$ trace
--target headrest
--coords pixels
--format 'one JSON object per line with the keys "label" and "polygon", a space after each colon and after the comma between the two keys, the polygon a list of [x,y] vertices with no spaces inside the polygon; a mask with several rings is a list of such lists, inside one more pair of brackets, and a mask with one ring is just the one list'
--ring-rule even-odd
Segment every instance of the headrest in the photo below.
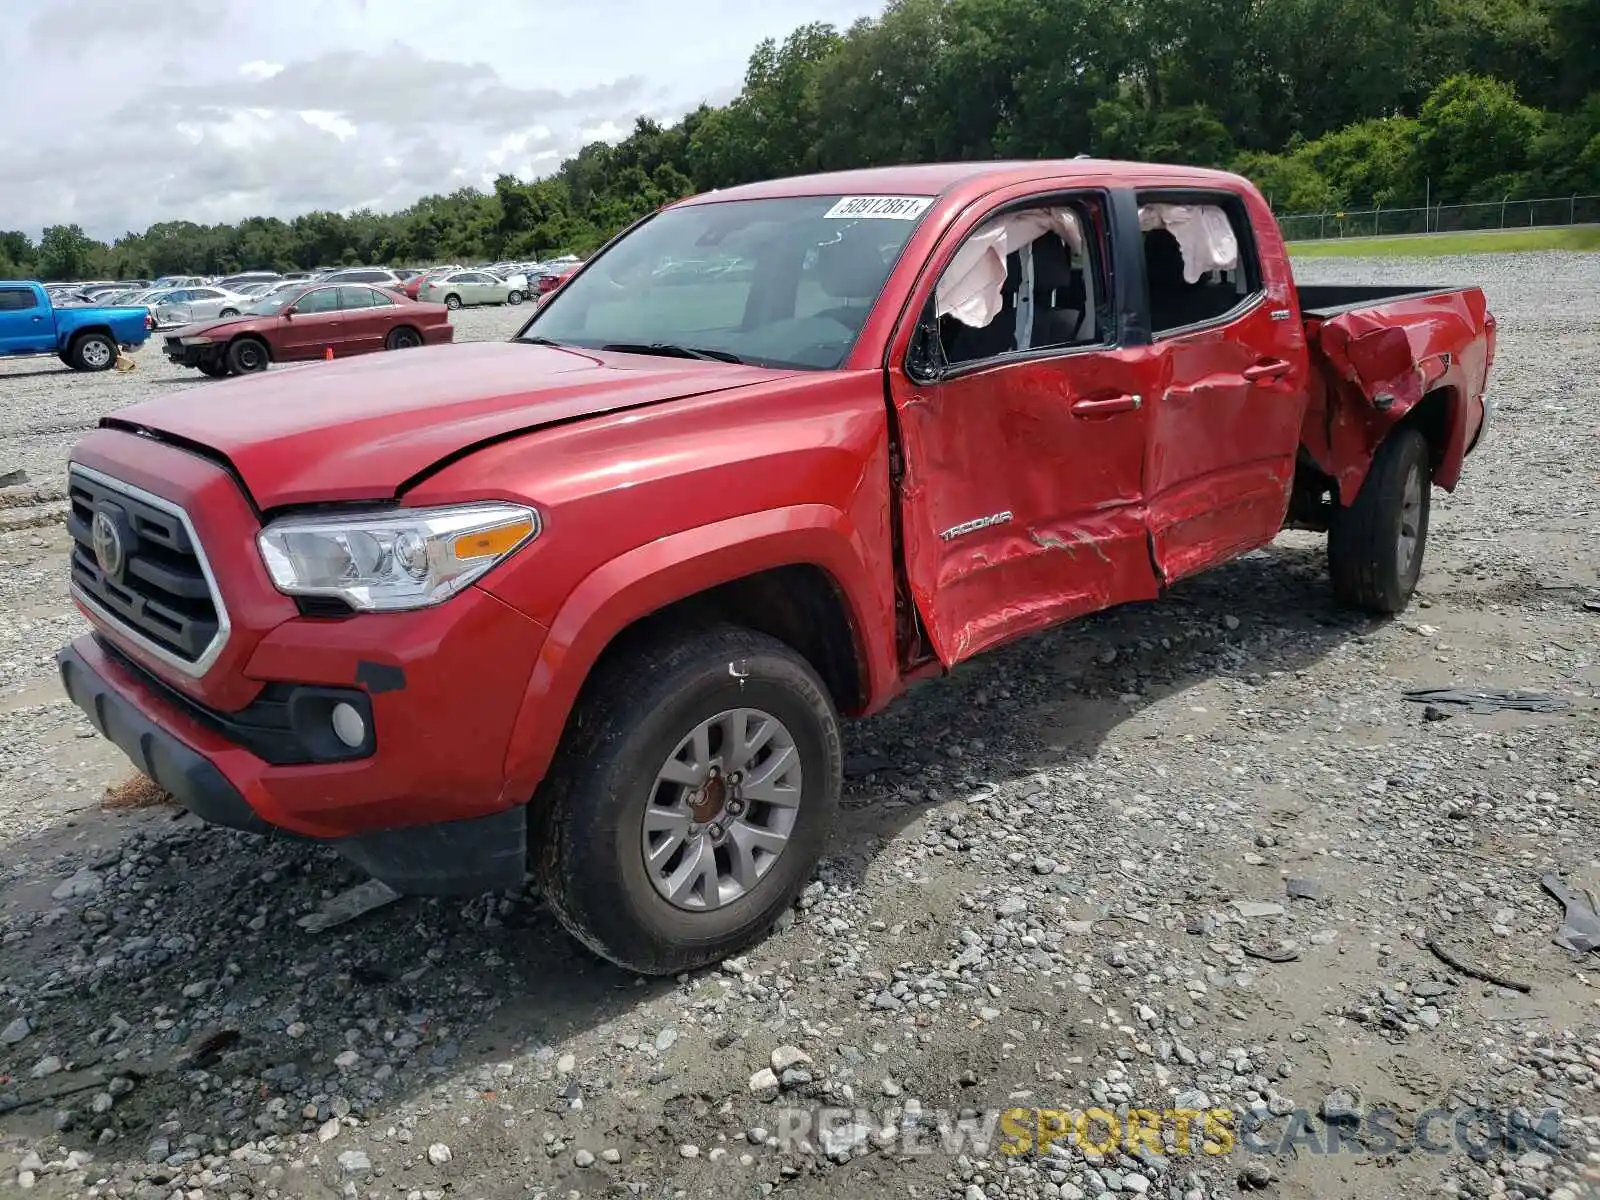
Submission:
{"label": "headrest", "polygon": [[1036,287],[1043,290],[1065,286],[1074,276],[1071,251],[1064,241],[1054,232],[1046,232],[1031,243]]}
{"label": "headrest", "polygon": [[842,240],[818,245],[814,279],[824,293],[833,298],[870,300],[876,296],[883,284],[887,271],[887,265],[879,248],[863,240]]}
{"label": "headrest", "polygon": [[1146,262],[1146,274],[1150,284],[1165,287],[1177,287],[1185,285],[1184,261],[1181,247],[1175,236],[1169,230],[1158,228],[1146,232],[1143,239]]}

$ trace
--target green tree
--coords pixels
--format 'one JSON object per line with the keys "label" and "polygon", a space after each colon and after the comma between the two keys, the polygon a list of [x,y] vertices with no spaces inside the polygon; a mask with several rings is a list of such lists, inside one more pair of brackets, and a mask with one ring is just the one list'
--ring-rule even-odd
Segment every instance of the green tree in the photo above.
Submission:
{"label": "green tree", "polygon": [[51,226],[44,230],[37,254],[36,269],[41,277],[51,280],[78,280],[89,276],[94,255],[98,244],[86,236],[79,224]]}
{"label": "green tree", "polygon": [[1442,82],[1423,104],[1419,116],[1419,146],[1424,167],[1449,196],[1468,200],[1493,198],[1517,189],[1517,173],[1527,165],[1531,148],[1545,125],[1542,113],[1521,103],[1512,87],[1502,81],[1470,75],[1455,75]]}

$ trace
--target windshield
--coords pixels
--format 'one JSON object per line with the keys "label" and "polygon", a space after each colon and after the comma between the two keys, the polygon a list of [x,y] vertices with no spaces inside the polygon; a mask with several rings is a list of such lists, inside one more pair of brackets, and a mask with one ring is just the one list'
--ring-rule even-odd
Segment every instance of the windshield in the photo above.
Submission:
{"label": "windshield", "polygon": [[241,312],[250,315],[276,315],[302,293],[304,289],[299,286],[274,290],[259,298]]}
{"label": "windshield", "polygon": [[707,203],[664,211],[613,246],[547,301],[518,337],[593,349],[619,345],[646,353],[695,350],[766,366],[835,369],[844,361],[904,244],[933,200],[926,197],[844,197],[831,195]]}

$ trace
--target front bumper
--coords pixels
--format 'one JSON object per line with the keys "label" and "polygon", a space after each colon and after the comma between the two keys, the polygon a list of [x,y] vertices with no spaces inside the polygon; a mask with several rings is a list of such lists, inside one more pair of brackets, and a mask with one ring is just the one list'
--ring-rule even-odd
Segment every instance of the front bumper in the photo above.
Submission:
{"label": "front bumper", "polygon": [[205,362],[218,358],[223,348],[215,344],[193,345],[185,345],[169,340],[164,345],[164,353],[168,360],[176,365],[194,368]]}
{"label": "front bumper", "polygon": [[[320,840],[402,894],[469,894],[521,885],[526,859],[526,798],[505,795],[504,762],[513,719],[521,708],[541,630],[488,594],[469,588],[446,605],[390,620],[369,615],[339,621],[291,620],[267,636],[252,657],[250,673],[297,683],[268,685],[258,700],[233,713],[209,709],[103,642],[100,634],[83,635],[57,654],[63,686],[94,726],[179,803],[207,822],[234,829]],[[369,716],[370,743],[339,755],[298,720],[329,697],[350,699]]]}

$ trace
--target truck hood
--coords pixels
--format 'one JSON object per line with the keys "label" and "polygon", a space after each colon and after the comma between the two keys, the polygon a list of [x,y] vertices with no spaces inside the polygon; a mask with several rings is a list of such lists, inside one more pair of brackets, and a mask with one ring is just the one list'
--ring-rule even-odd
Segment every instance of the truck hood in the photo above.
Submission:
{"label": "truck hood", "polygon": [[443,345],[272,370],[268,373],[209,383],[121,410],[102,424],[147,431],[212,450],[228,459],[261,509],[343,500],[386,499],[443,459],[480,444],[556,423],[782,379],[796,372],[706,361],[584,351],[512,342]]}

